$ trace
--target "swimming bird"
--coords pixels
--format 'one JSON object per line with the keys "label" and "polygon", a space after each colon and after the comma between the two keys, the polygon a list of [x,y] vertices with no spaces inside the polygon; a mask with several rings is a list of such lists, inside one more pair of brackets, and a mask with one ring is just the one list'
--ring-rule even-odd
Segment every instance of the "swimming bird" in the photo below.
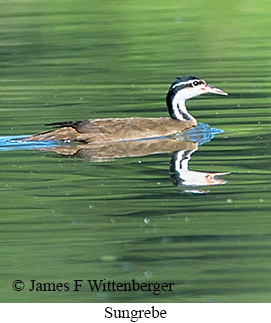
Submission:
{"label": "swimming bird", "polygon": [[204,80],[195,76],[178,77],[171,85],[166,96],[167,107],[170,117],[146,118],[141,117],[121,118],[90,119],[83,121],[77,121],[54,123],[48,125],[59,128],[52,131],[44,132],[32,135],[28,140],[42,140],[73,141],[89,143],[102,143],[137,140],[140,139],[164,137],[183,132],[197,125],[196,119],[188,112],[185,104],[186,100],[203,94],[210,93],[221,95],[228,95],[224,91],[209,84]]}

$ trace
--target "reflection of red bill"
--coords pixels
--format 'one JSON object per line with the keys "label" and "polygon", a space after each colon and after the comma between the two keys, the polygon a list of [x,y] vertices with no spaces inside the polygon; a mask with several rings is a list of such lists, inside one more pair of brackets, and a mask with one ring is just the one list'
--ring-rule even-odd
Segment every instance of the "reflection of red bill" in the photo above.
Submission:
{"label": "reflection of red bill", "polygon": [[207,185],[222,185],[227,183],[227,181],[220,178],[218,177],[220,176],[227,175],[231,173],[207,173],[206,177],[207,183]]}

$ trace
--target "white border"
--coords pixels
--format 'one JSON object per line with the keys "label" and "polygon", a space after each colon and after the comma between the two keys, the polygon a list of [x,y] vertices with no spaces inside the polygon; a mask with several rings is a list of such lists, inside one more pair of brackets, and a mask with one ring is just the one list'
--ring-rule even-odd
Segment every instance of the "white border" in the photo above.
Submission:
{"label": "white border", "polygon": [[105,304],[65,304],[61,303],[51,304],[30,304],[0,304],[2,322],[9,323],[20,322],[37,323],[59,323],[63,322],[68,323],[88,323],[92,322],[96,323],[105,322],[105,323],[118,322],[127,323],[132,321],[129,319],[121,319],[105,318],[105,308],[109,306],[115,309],[126,310],[145,310],[150,309],[152,305],[158,310],[167,310],[167,318],[163,319],[138,319],[137,323],[154,322],[165,322],[206,323],[229,323],[242,322],[249,323],[262,322],[260,323],[270,322],[270,304],[200,304],[190,303],[184,304],[152,303],[148,304],[144,303],[124,304],[117,303]]}

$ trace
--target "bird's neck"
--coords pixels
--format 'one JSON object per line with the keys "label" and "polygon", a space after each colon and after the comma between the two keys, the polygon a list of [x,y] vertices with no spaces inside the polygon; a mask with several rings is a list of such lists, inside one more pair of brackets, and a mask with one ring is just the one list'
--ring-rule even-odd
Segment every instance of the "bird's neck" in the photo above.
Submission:
{"label": "bird's neck", "polygon": [[176,119],[182,121],[196,121],[194,117],[188,112],[185,103],[186,101],[182,96],[180,92],[174,93],[170,93],[169,91],[167,98],[167,104],[169,113],[171,117],[171,118]]}

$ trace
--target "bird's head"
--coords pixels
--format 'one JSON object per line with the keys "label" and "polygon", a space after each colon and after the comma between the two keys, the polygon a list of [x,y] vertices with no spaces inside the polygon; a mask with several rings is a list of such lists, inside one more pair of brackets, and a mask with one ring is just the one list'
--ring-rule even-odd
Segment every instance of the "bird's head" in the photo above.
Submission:
{"label": "bird's head", "polygon": [[[184,77],[178,77],[172,84],[167,94],[167,104],[169,111],[170,115],[175,119],[183,120],[191,120],[192,117],[187,113],[185,105],[185,101],[192,98],[203,94],[210,93],[221,95],[228,95],[226,92],[209,84],[204,80],[194,76],[186,76]],[[182,112],[184,116],[182,118]],[[190,117],[187,119],[186,116]]]}
{"label": "bird's head", "polygon": [[184,77],[178,77],[172,84],[169,90],[169,91],[177,93],[182,96],[184,100],[188,100],[189,99],[203,94],[210,93],[221,95],[229,95],[221,89],[215,87],[209,84],[204,80],[194,76],[186,76]]}

